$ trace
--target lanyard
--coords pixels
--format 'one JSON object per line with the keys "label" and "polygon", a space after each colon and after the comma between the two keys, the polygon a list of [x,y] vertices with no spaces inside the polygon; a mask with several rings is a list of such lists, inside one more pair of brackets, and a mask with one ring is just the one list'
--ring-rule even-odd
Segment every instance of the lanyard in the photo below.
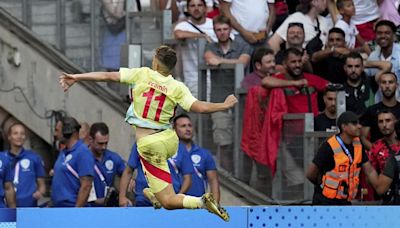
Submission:
{"label": "lanyard", "polygon": [[17,190],[17,186],[19,182],[19,179],[20,165],[18,161],[17,162],[15,166],[15,172],[13,181],[15,193]]}
{"label": "lanyard", "polygon": [[203,179],[203,176],[198,169],[194,166],[193,167],[195,172],[199,178],[203,180],[204,191],[206,192],[207,187],[207,183],[205,179],[204,177]]}
{"label": "lanyard", "polygon": [[346,154],[348,156],[350,164],[354,163],[353,162],[353,158],[350,153],[346,146],[345,147],[344,143],[340,137],[341,136],[336,136],[336,138],[339,143]]}
{"label": "lanyard", "polygon": [[179,171],[175,162],[172,158],[169,158],[168,161],[170,162],[174,169],[176,174],[179,174]]}
{"label": "lanyard", "polygon": [[94,168],[95,170],[100,179],[106,187],[107,186],[108,186],[105,180],[105,178],[98,167],[97,166],[95,163]]}

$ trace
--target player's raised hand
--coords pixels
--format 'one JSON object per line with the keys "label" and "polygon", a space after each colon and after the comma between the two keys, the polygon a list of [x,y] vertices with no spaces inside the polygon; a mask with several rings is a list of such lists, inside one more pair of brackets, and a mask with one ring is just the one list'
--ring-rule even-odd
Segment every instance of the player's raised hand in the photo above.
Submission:
{"label": "player's raised hand", "polygon": [[227,97],[224,102],[224,105],[225,103],[228,107],[229,108],[233,107],[238,101],[236,97],[232,94],[228,96]]}
{"label": "player's raised hand", "polygon": [[64,91],[65,93],[76,81],[76,80],[73,75],[74,74],[70,74],[63,72],[61,76],[59,78],[59,84],[60,84]]}

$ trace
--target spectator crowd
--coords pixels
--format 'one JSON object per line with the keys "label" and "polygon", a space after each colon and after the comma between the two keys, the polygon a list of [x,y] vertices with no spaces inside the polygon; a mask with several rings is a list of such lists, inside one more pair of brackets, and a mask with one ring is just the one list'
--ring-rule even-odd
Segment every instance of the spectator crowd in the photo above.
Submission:
{"label": "spectator crowd", "polygon": [[[400,204],[400,142],[398,136],[400,132],[400,111],[398,78],[400,74],[400,47],[397,41],[400,22],[400,2],[393,0],[305,0],[294,1],[272,0],[218,0],[159,1],[159,9],[171,9],[174,24],[173,33],[176,40],[181,40],[182,80],[195,97],[199,97],[199,65],[203,62],[214,69],[206,74],[207,98],[212,102],[223,102],[228,95],[235,92],[235,83],[232,70],[218,69],[221,64],[242,64],[246,75],[240,85],[247,91],[243,122],[241,148],[245,155],[243,162],[249,172],[244,174],[243,181],[248,184],[250,180],[251,166],[255,163],[258,181],[266,181],[276,173],[276,163],[282,127],[282,115],[289,113],[311,113],[314,117],[314,130],[332,132],[332,136],[322,144],[309,166],[305,175],[298,170],[289,149],[283,151],[287,168],[292,166],[292,171],[287,170],[288,179],[295,185],[303,185],[305,177],[315,185],[313,204],[324,205],[347,205],[356,199],[380,201],[386,204]],[[25,127],[18,122],[10,126],[6,138],[10,147],[0,155],[0,207],[27,207],[46,206],[59,207],[110,206],[152,206],[159,209],[161,204],[146,192],[148,185],[137,148],[134,143],[127,163],[117,153],[107,149],[110,134],[107,125],[101,122],[91,124],[81,123],[71,117],[63,117],[58,120],[55,127],[55,136],[59,153],[53,168],[49,174],[52,178],[51,188],[46,190],[44,165],[39,155],[23,146],[26,138]],[[168,160],[175,192],[195,196],[201,196],[209,190],[219,203],[220,195],[216,163],[210,151],[197,145],[195,141],[193,116],[182,114],[173,119],[171,125],[178,135],[180,142],[178,152]],[[233,153],[234,135],[232,110],[212,113],[212,137],[218,151],[218,161],[223,169],[232,172],[234,163]],[[346,112],[337,113],[337,95],[340,91],[345,93]],[[199,60],[199,47],[196,39],[205,39],[207,43]],[[118,37],[123,40],[124,32],[118,31]],[[111,70],[118,68],[114,65],[104,67]],[[292,131],[300,133],[300,129],[293,127]],[[110,39],[106,42],[123,42]],[[46,200],[49,192],[51,201]]]}

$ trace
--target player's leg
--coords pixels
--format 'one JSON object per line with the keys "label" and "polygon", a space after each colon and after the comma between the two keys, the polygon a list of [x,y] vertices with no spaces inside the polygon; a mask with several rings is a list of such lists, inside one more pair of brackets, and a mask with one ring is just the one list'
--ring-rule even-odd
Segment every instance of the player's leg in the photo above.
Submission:
{"label": "player's leg", "polygon": [[212,194],[208,193],[201,197],[196,197],[180,194],[176,194],[172,186],[172,182],[167,161],[168,158],[175,154],[178,148],[178,139],[174,131],[166,130],[165,131],[142,138],[137,142],[140,159],[149,187],[150,188],[144,191],[154,203],[154,196],[165,209],[182,209],[180,208],[194,209],[205,208],[209,211],[219,216],[226,221],[229,220],[229,216],[226,212],[213,198]]}

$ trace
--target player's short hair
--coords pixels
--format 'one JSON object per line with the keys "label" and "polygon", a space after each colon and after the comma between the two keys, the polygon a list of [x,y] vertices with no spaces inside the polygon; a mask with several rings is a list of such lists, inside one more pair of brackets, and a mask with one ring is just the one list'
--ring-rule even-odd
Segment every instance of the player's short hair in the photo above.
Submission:
{"label": "player's short hair", "polygon": [[90,137],[94,139],[98,131],[102,136],[110,134],[109,133],[109,129],[107,125],[103,122],[96,122],[91,125],[89,132]]}
{"label": "player's short hair", "polygon": [[170,72],[173,70],[176,64],[177,60],[177,56],[175,50],[168,46],[164,45],[162,45],[156,49],[156,53],[155,56],[159,62],[163,64],[168,70]]}

